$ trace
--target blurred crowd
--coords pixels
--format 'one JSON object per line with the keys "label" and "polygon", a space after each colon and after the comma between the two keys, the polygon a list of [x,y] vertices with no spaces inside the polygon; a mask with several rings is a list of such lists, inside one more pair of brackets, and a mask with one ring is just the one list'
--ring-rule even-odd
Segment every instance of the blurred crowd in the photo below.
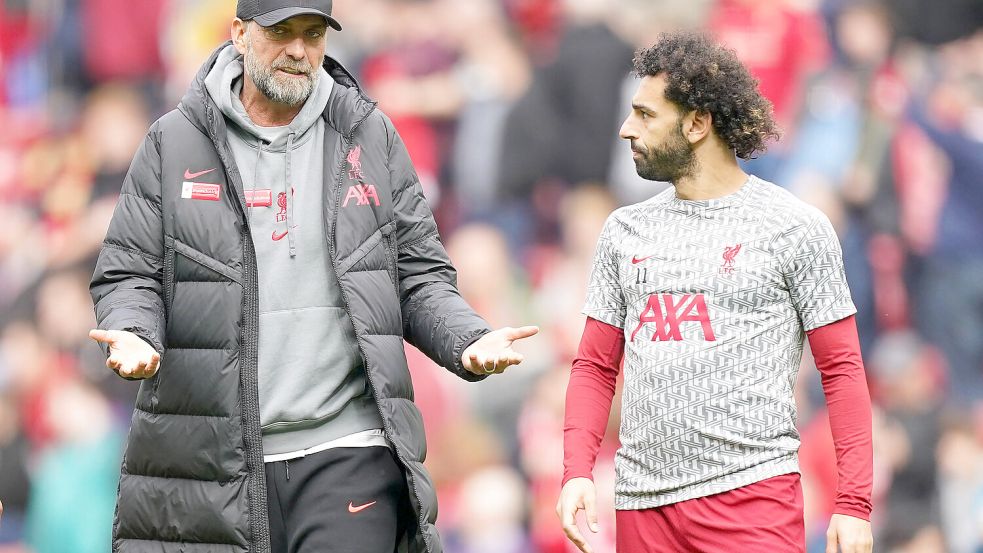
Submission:
{"label": "blurred crowd", "polygon": [[[634,49],[651,44],[662,30],[704,28],[738,52],[773,103],[784,137],[745,168],[796,193],[828,214],[841,237],[875,409],[874,551],[904,553],[983,553],[983,3],[973,0],[336,0],[335,14],[346,30],[329,35],[328,52],[348,67],[394,121],[410,152],[459,275],[461,292],[493,326],[539,324],[544,332],[525,347],[526,364],[475,386],[459,381],[407,345],[420,408],[427,424],[430,467],[440,495],[440,525],[448,553],[570,552],[553,514],[561,476],[563,399],[584,318],[579,313],[596,237],[606,216],[616,207],[645,199],[668,185],[638,179],[626,145],[615,136],[637,82],[628,74]],[[137,386],[112,375],[87,331],[95,324],[87,285],[129,161],[152,120],[171,109],[211,50],[228,38],[234,0],[1,0],[0,9],[0,496],[0,553],[107,553],[122,446]],[[806,357],[796,387],[810,552],[822,552],[836,481],[835,461],[818,373]],[[613,551],[613,462],[619,414],[616,406],[596,472],[602,510],[600,533],[589,536],[597,551]]]}

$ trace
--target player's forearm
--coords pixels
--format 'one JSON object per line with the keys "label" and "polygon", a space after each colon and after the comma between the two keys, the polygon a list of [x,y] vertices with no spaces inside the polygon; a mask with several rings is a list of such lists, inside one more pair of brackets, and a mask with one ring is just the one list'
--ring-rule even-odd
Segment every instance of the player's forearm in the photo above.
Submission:
{"label": "player's forearm", "polygon": [[616,387],[616,383],[624,349],[624,333],[621,329],[588,317],[580,344],[577,357],[573,363],[566,395],[566,408],[564,422],[564,467],[563,484],[575,477],[591,478],[594,465],[606,429]]}
{"label": "player's forearm", "polygon": [[575,477],[591,478],[593,469],[607,425],[614,394],[613,383],[609,392],[607,383],[591,377],[590,374],[595,368],[585,368],[582,363],[579,368],[572,371],[566,397],[566,410],[564,424],[564,468],[563,483]]}
{"label": "player's forearm", "polygon": [[808,333],[811,348],[821,375],[823,388],[826,398],[837,461],[838,477],[835,512],[870,520],[873,464],[872,439],[871,435],[872,419],[870,401],[854,316],[850,316],[834,323],[814,329]]}

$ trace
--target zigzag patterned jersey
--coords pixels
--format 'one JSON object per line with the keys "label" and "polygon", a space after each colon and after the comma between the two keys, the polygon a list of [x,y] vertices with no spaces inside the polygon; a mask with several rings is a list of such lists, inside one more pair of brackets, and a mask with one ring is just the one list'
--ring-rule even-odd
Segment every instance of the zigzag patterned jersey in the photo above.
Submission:
{"label": "zigzag patterned jersey", "polygon": [[844,273],[840,246],[828,217],[781,188],[752,176],[739,191],[720,199],[697,201],[676,199],[673,187],[642,203],[618,209],[608,218],[599,240],[591,274],[584,314],[625,331],[624,390],[617,468],[616,503],[617,509],[644,509],[719,493],[775,476],[798,471],[796,415],[792,394],[806,331],[834,322],[855,313]]}

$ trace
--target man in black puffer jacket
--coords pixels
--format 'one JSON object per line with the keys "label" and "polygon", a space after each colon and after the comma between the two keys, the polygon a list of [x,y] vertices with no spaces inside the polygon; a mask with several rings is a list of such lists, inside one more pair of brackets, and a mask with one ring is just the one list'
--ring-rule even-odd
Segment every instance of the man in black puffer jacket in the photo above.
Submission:
{"label": "man in black puffer jacket", "polygon": [[178,108],[155,122],[130,167],[90,286],[100,328],[90,333],[108,351],[107,365],[124,377],[142,379],[124,457],[114,529],[113,552],[261,553],[287,551],[440,552],[435,489],[423,466],[426,440],[403,350],[404,339],[459,376],[472,382],[522,361],[512,342],[536,334],[536,327],[490,329],[458,295],[455,276],[405,148],[389,119],[364,96],[350,73],[324,54],[327,26],[340,30],[328,0],[240,0],[230,42],[219,47],[203,66]]}

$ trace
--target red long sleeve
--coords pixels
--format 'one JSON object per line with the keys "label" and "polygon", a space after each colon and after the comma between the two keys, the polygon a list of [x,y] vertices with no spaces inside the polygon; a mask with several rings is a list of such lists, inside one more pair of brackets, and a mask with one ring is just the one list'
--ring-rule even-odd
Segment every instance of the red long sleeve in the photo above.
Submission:
{"label": "red long sleeve", "polygon": [[592,472],[608,421],[616,386],[616,382],[624,352],[625,341],[624,330],[589,317],[585,325],[577,356],[572,365],[571,375],[566,394],[566,404],[564,422],[564,467],[563,484],[575,477],[592,478]]}
{"label": "red long sleeve", "polygon": [[821,379],[827,403],[831,430],[836,454],[838,479],[834,512],[869,520],[871,509],[871,497],[873,474],[872,418],[870,401],[854,315],[807,332],[809,341]]}

